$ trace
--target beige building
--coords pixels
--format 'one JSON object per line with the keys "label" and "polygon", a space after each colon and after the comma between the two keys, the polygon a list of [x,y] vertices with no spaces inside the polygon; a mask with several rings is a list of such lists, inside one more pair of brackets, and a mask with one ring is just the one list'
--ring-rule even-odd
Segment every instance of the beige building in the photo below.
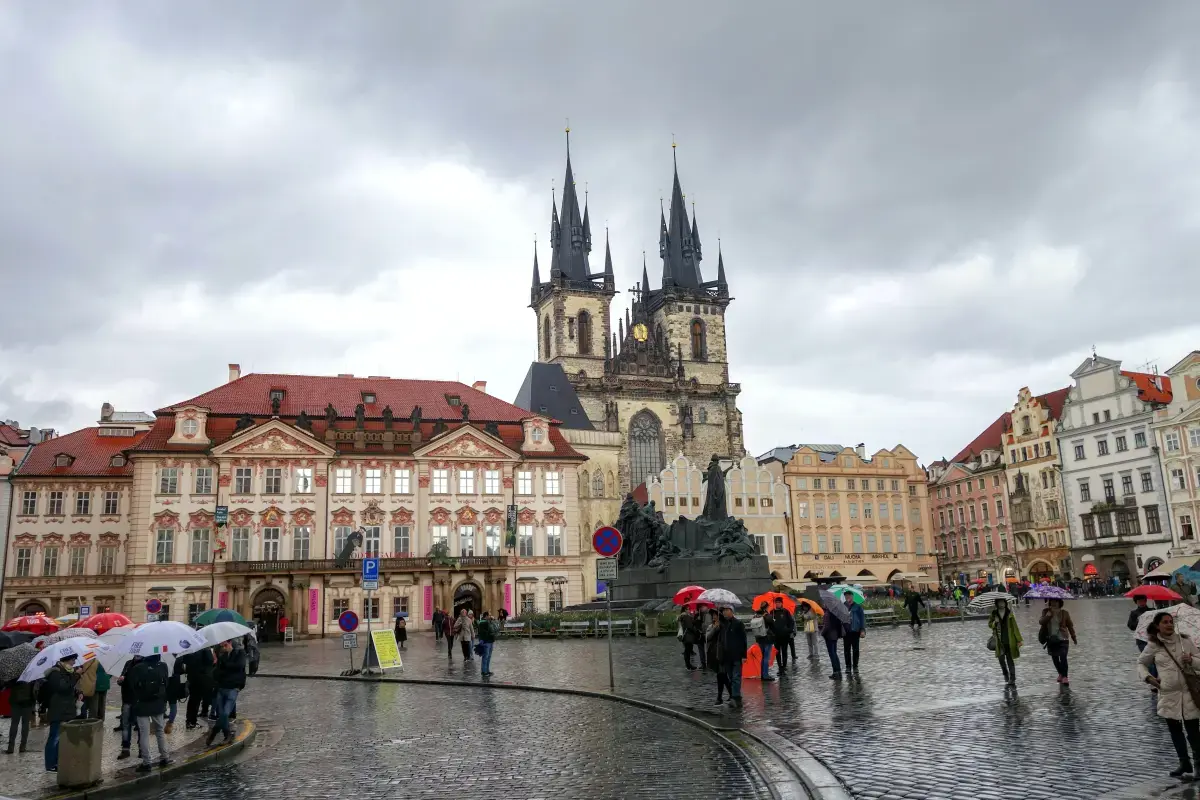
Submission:
{"label": "beige building", "polygon": [[[298,635],[335,633],[337,616],[348,609],[383,624],[404,612],[416,627],[428,626],[434,608],[547,610],[579,602],[586,596],[582,572],[578,466],[585,458],[565,440],[558,424],[459,383],[368,378],[254,374],[243,376],[234,364],[227,384],[190,400],[159,410],[152,428],[99,457],[125,460],[100,482],[118,485],[119,514],[97,516],[98,533],[118,537],[120,559],[83,564],[80,587],[94,580],[110,588],[104,602],[140,620],[150,597],[162,601],[165,617],[184,621],[210,606],[227,607],[264,620],[270,629],[285,616]],[[65,547],[76,524],[39,506],[27,523],[36,548]],[[359,561],[340,562],[335,558],[355,531],[365,536],[360,552],[381,557],[380,589],[368,597],[362,588]],[[50,604],[65,591],[56,566],[46,575],[47,555],[32,561],[30,577],[43,578],[26,600]],[[61,445],[63,467],[91,462],[98,429],[76,433],[79,448]],[[430,558],[435,543],[447,546],[449,559]],[[30,472],[27,480],[52,481],[55,476]]]}
{"label": "beige building", "polygon": [[1197,537],[1197,527],[1200,523],[1200,351],[1193,351],[1168,371],[1169,384],[1173,389],[1169,404],[1155,411],[1152,424],[1153,434],[1157,443],[1162,475],[1165,479],[1169,520],[1174,537],[1168,563],[1169,571],[1185,564],[1191,565],[1200,553],[1200,541]]}
{"label": "beige building", "polygon": [[[724,462],[727,504],[730,515],[742,520],[757,543],[760,552],[767,555],[772,577],[779,579],[795,578],[791,521],[788,516],[787,487],[768,467],[760,466],[754,458],[747,457],[736,463]],[[707,485],[704,471],[681,453],[655,478],[646,485],[647,497],[668,524],[681,516],[692,518],[700,516],[706,495]]]}
{"label": "beige building", "polygon": [[1063,389],[1036,397],[1025,387],[1020,390],[1003,435],[1002,454],[1010,508],[1010,523],[1020,577],[1035,580],[1064,576],[1070,572],[1070,545],[1055,433],[1055,428],[1069,390]]}
{"label": "beige building", "polygon": [[863,445],[853,449],[836,445],[801,445],[777,449],[759,460],[784,463],[782,474],[790,496],[790,514],[794,522],[796,572],[800,581],[821,577],[842,577],[864,585],[906,582],[918,588],[937,584],[937,567],[932,551],[929,502],[924,470],[917,464],[917,457],[902,445],[878,451],[868,459]]}

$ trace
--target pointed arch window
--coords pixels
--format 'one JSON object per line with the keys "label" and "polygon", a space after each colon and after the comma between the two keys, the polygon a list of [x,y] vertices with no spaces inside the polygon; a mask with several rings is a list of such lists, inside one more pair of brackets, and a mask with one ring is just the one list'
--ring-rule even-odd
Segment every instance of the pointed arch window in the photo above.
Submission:
{"label": "pointed arch window", "polygon": [[578,346],[580,354],[589,355],[592,353],[592,323],[590,315],[586,310],[581,310],[578,315],[577,321],[578,335]]}
{"label": "pointed arch window", "polygon": [[660,324],[655,325],[655,342],[659,351],[665,350],[666,346],[666,340],[663,326]]}
{"label": "pointed arch window", "polygon": [[586,470],[581,470],[579,477],[579,496],[582,498],[589,498],[590,480],[590,473]]}
{"label": "pointed arch window", "polygon": [[657,476],[664,468],[662,428],[659,420],[651,411],[643,410],[633,417],[630,424],[629,442],[632,482],[635,486],[644,482],[650,476]]}
{"label": "pointed arch window", "polygon": [[543,344],[544,358],[549,359],[551,354],[550,352],[551,336],[551,325],[549,316],[544,318],[543,327]]}
{"label": "pointed arch window", "polygon": [[706,339],[706,330],[703,320],[697,319],[693,319],[690,326],[691,352],[693,360],[706,360],[707,356]]}
{"label": "pointed arch window", "polygon": [[597,470],[593,479],[593,497],[602,498],[606,496],[604,476],[600,470]]}

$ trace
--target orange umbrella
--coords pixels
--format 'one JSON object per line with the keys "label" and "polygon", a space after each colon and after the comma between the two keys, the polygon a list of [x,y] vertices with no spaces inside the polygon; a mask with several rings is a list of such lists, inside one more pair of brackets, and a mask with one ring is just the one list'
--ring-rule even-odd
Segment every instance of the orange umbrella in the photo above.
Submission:
{"label": "orange umbrella", "polygon": [[805,605],[816,614],[823,616],[824,612],[823,608],[817,603],[806,598],[798,598],[797,602]]}
{"label": "orange umbrella", "polygon": [[796,603],[794,599],[788,595],[778,592],[770,591],[755,597],[752,601],[752,608],[756,610],[764,603],[772,610],[777,600],[782,601],[784,608],[790,613],[795,614]]}

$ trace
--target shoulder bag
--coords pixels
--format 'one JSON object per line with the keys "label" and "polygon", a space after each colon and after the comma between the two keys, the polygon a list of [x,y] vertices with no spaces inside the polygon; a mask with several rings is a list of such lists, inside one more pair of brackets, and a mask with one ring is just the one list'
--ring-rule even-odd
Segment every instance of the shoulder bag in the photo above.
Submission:
{"label": "shoulder bag", "polygon": [[1182,664],[1177,660],[1168,647],[1162,645],[1161,649],[1165,652],[1175,665],[1183,677],[1188,691],[1195,705],[1200,709],[1200,675],[1195,674],[1189,670],[1185,670]]}

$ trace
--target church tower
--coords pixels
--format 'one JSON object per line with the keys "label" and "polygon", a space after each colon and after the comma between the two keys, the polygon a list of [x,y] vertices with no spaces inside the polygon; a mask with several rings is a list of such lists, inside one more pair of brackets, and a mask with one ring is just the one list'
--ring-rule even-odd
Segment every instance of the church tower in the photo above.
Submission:
{"label": "church tower", "polygon": [[616,289],[610,250],[606,231],[604,268],[593,274],[590,264],[592,241],[589,211],[585,202],[581,211],[574,179],[570,153],[568,128],[566,169],[562,198],[561,215],[553,197],[550,230],[551,259],[548,281],[543,282],[535,246],[530,307],[537,313],[539,362],[559,364],[568,375],[600,376],[603,372],[610,335],[609,308]]}

